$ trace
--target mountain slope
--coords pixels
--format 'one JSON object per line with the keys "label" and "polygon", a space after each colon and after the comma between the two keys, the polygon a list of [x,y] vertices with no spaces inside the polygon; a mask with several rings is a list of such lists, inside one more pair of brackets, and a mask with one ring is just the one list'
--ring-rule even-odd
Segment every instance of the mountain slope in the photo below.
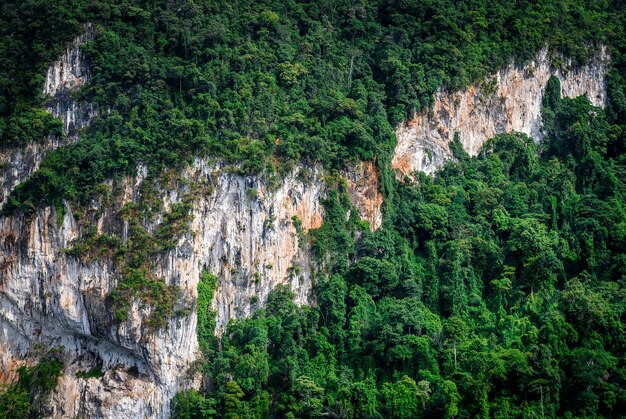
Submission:
{"label": "mountain slope", "polygon": [[[41,0],[3,3],[0,36],[0,114],[2,205],[0,228],[0,381],[9,387],[0,396],[0,416],[92,417],[323,416],[363,417],[550,416],[617,416],[625,407],[623,351],[624,241],[624,11],[619,2],[385,2],[64,1],[50,7]],[[396,180],[395,170],[410,177]]]}

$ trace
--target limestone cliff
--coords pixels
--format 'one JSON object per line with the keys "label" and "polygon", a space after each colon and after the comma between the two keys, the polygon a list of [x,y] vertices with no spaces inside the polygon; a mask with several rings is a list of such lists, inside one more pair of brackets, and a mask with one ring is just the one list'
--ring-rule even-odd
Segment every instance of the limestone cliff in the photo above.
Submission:
{"label": "limestone cliff", "polygon": [[87,126],[97,113],[91,104],[73,100],[70,94],[91,78],[89,68],[86,64],[80,46],[93,39],[95,35],[93,25],[84,25],[83,33],[79,36],[66,48],[65,53],[51,65],[47,71],[43,92],[46,98],[46,110],[61,120],[66,134],[64,137],[50,136],[39,141],[20,146],[0,149],[0,205],[4,204],[10,192],[20,183],[30,176],[40,165],[47,152],[77,140],[80,129]]}
{"label": "limestone cliff", "polygon": [[[67,203],[62,215],[54,208],[42,208],[31,218],[16,214],[0,217],[0,385],[15,380],[18,366],[33,363],[51,348],[59,350],[66,369],[51,399],[48,417],[169,417],[171,398],[180,390],[199,385],[192,367],[199,355],[196,333],[196,308],[197,284],[203,269],[219,277],[213,307],[217,313],[217,332],[223,331],[229,319],[246,316],[264,304],[270,291],[279,284],[288,284],[295,293],[298,304],[308,303],[314,266],[308,245],[301,234],[322,224],[325,189],[321,168],[298,166],[280,180],[237,175],[232,167],[211,159],[197,158],[192,166],[167,181],[150,179],[144,166],[135,175],[101,185],[104,192],[78,215]],[[162,207],[152,219],[141,219],[142,227],[150,234],[156,232],[173,205],[187,198],[192,202],[188,224],[171,249],[153,256],[150,274],[180,291],[175,300],[176,313],[160,328],[149,327],[153,307],[134,298],[125,321],[116,321],[106,298],[117,287],[124,274],[111,256],[80,257],[70,251],[91,231],[128,241],[130,222],[121,215],[128,203],[139,203],[144,189],[153,188]],[[98,113],[89,103],[75,103],[71,92],[89,80],[90,72],[79,47],[93,37],[93,27],[87,26],[85,31],[48,70],[44,90],[47,110],[62,120],[66,136],[48,138],[39,143],[3,151],[1,208],[14,187],[33,174],[49,151],[77,140],[81,131]],[[353,204],[375,229],[380,226],[382,197],[378,189],[378,174],[373,164],[365,164],[345,172]],[[103,377],[81,378],[75,374],[97,368],[104,372]]]}
{"label": "limestone cliff", "polygon": [[362,162],[347,170],[342,171],[342,175],[346,180],[346,184],[351,205],[359,211],[361,218],[369,222],[371,231],[381,228],[383,217],[382,210],[383,196],[380,190],[378,170],[376,166],[376,162]]}
{"label": "limestone cliff", "polygon": [[595,106],[604,106],[606,99],[605,77],[608,70],[609,58],[606,48],[602,48],[585,66],[575,67],[568,60],[556,69],[552,65],[552,60],[546,49],[541,50],[533,60],[524,66],[513,63],[481,83],[476,83],[461,91],[451,92],[441,89],[436,93],[432,109],[419,113],[411,120],[397,128],[396,133],[398,142],[393,157],[392,166],[399,174],[411,176],[414,171],[421,171],[432,174],[451,157],[449,143],[458,131],[463,148],[471,155],[476,155],[485,141],[500,133],[515,131],[524,133],[538,140],[542,138],[541,127],[541,107],[543,94],[549,78],[555,74],[561,81],[562,97],[573,97],[586,95]]}
{"label": "limestone cliff", "polygon": [[[307,184],[299,180],[297,170],[287,176],[279,188],[269,191],[262,179],[231,174],[214,163],[198,158],[193,166],[185,171],[175,188],[163,190],[165,211],[189,191],[192,185],[202,184],[193,203],[191,229],[179,238],[174,249],[159,256],[154,262],[153,275],[182,290],[177,306],[185,312],[167,320],[165,327],[153,330],[146,325],[152,310],[135,300],[127,320],[118,325],[106,307],[106,298],[121,278],[113,262],[105,258],[79,258],[66,252],[84,232],[68,206],[60,224],[55,209],[42,209],[32,220],[17,216],[0,218],[0,267],[2,278],[0,285],[0,329],[2,333],[0,365],[5,380],[14,378],[15,368],[22,362],[34,362],[43,347],[62,347],[66,371],[54,395],[50,414],[54,417],[166,417],[169,413],[169,402],[177,391],[194,385],[194,376],[190,369],[198,354],[197,350],[195,302],[197,283],[204,268],[220,277],[214,306],[218,314],[218,328],[223,328],[229,318],[247,316],[254,307],[263,304],[268,294],[277,284],[288,283],[296,293],[299,304],[307,302],[311,282],[310,269],[311,258],[305,244],[300,242],[292,217],[298,217],[304,230],[319,226],[322,221],[321,197],[324,191],[319,179]],[[96,225],[99,234],[125,237],[129,224],[118,215],[126,203],[136,201],[145,181],[145,171],[140,169],[138,175],[109,185],[120,193],[118,201],[101,211],[96,200],[87,212],[88,225]],[[99,364],[105,373],[102,378],[76,378],[75,373],[88,370]],[[162,220],[144,223],[147,230],[153,232]]]}

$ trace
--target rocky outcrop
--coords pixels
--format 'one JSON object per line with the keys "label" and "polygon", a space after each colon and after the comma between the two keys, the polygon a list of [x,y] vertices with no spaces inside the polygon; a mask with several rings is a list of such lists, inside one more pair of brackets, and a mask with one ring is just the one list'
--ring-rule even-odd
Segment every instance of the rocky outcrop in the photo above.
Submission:
{"label": "rocky outcrop", "polygon": [[[67,251],[79,242],[89,228],[95,228],[96,232],[128,241],[129,222],[119,215],[125,204],[141,201],[141,190],[149,184],[146,167],[139,167],[136,176],[107,182],[103,189],[113,191],[107,206],[103,197],[95,199],[77,218],[67,203],[62,215],[54,208],[43,208],[29,218],[17,214],[0,217],[0,385],[16,380],[18,366],[34,363],[52,347],[59,352],[65,366],[64,373],[50,400],[49,417],[169,417],[171,398],[179,391],[199,385],[192,367],[199,355],[196,331],[197,317],[195,312],[198,281],[204,269],[219,277],[213,307],[217,314],[217,333],[222,332],[231,318],[248,316],[254,309],[264,304],[270,291],[280,284],[286,284],[295,292],[297,304],[309,303],[314,265],[312,255],[304,236],[308,230],[322,226],[324,211],[321,201],[326,193],[321,168],[299,166],[279,181],[236,174],[231,167],[209,159],[197,158],[192,166],[177,175],[173,185],[156,185],[163,207],[160,215],[141,221],[147,232],[154,233],[171,207],[193,194],[189,227],[177,240],[173,249],[153,257],[151,274],[180,291],[176,303],[177,314],[165,320],[165,325],[156,329],[148,325],[153,309],[137,299],[133,300],[125,321],[116,322],[106,300],[121,280],[122,273],[112,257],[79,257]],[[48,70],[44,92],[48,98],[46,109],[62,120],[66,136],[62,139],[53,136],[41,142],[3,151],[4,171],[0,173],[2,185],[1,209],[14,187],[35,172],[48,151],[77,140],[81,129],[89,124],[96,114],[91,104],[74,102],[71,94],[91,77],[79,47],[93,37],[93,27],[87,26],[85,31]],[[374,228],[380,227],[382,197],[378,189],[378,174],[374,164],[363,164],[345,173],[352,203]],[[75,374],[102,368],[103,377],[80,377]]]}
{"label": "rocky outcrop", "polygon": [[95,31],[92,24],[86,24],[83,29],[83,33],[74,40],[71,45],[67,47],[64,54],[48,68],[43,93],[47,97],[46,110],[63,121],[64,133],[75,140],[79,130],[88,125],[95,115],[95,110],[92,104],[88,102],[78,102],[72,99],[72,94],[91,79],[91,71],[85,60],[84,55],[80,47],[95,38]]}
{"label": "rocky outcrop", "polygon": [[[280,284],[288,284],[295,293],[297,304],[308,303],[311,286],[312,257],[306,242],[301,239],[301,235],[310,229],[320,227],[323,221],[323,208],[321,202],[324,192],[320,169],[297,168],[283,179],[279,187],[271,188],[260,177],[244,177],[226,172],[199,159],[189,171],[189,177],[197,181],[208,179],[212,186],[212,192],[195,203],[191,229],[195,236],[186,243],[181,244],[181,248],[193,249],[187,266],[179,269],[198,279],[200,266],[207,269],[219,278],[214,305],[217,312],[217,330],[223,330],[229,319],[248,316],[254,309],[264,304],[270,291]],[[302,180],[305,176],[299,176],[301,170],[307,171],[307,180]]]}
{"label": "rocky outcrop", "polygon": [[557,68],[552,67],[552,60],[546,49],[540,51],[534,60],[523,66],[514,63],[498,72],[491,78],[460,91],[452,92],[441,89],[436,93],[432,109],[419,113],[411,120],[397,128],[396,133],[398,142],[393,157],[392,166],[401,175],[412,175],[416,170],[432,174],[451,157],[449,143],[457,132],[464,149],[471,155],[476,155],[485,141],[497,134],[514,131],[525,133],[537,140],[541,140],[541,107],[543,94],[549,78],[555,74],[561,81],[562,97],[573,97],[586,95],[595,106],[604,106],[606,99],[606,77],[610,57],[603,47],[586,66],[574,67],[569,60]]}
{"label": "rocky outcrop", "polygon": [[80,48],[84,44],[94,38],[95,32],[92,25],[85,25],[82,34],[75,39],[66,49],[65,53],[48,68],[43,93],[46,98],[46,110],[51,113],[62,121],[65,135],[63,137],[51,136],[36,142],[30,143],[22,146],[0,149],[0,206],[6,202],[11,191],[20,183],[32,175],[37,169],[48,152],[61,146],[66,145],[77,140],[80,129],[87,126],[96,115],[96,111],[90,103],[73,101],[72,93],[90,79],[91,75]]}
{"label": "rocky outcrop", "polygon": [[[86,263],[63,253],[81,233],[68,207],[62,222],[58,223],[58,214],[52,209],[41,209],[35,218],[10,217],[0,218],[0,258],[1,262],[0,305],[0,328],[5,344],[0,350],[0,368],[9,379],[14,374],[15,360],[27,363],[36,362],[40,355],[53,347],[60,352],[66,368],[63,377],[53,396],[50,415],[54,417],[112,417],[120,406],[117,401],[129,397],[141,399],[150,395],[151,404],[143,404],[136,400],[128,404],[135,407],[121,415],[137,414],[143,416],[164,412],[163,400],[172,397],[177,388],[172,382],[172,376],[182,376],[195,354],[195,317],[179,317],[172,320],[165,329],[152,333],[143,326],[147,311],[137,303],[133,304],[129,321],[119,325],[112,323],[105,308],[105,297],[116,284],[118,278],[111,264],[105,261]],[[100,365],[106,372],[102,379],[82,379],[75,376],[78,371],[88,371]],[[126,374],[132,370],[137,377],[126,382],[115,384],[116,378]],[[139,381],[146,391],[134,395],[127,391],[137,386]],[[125,388],[123,393],[111,394],[116,387]],[[105,400],[116,398],[115,402],[107,405]]]}
{"label": "rocky outcrop", "polygon": [[[207,269],[219,277],[214,306],[217,312],[218,329],[222,330],[230,318],[247,316],[254,308],[262,305],[273,288],[279,284],[289,284],[299,304],[307,303],[311,287],[311,254],[300,235],[308,229],[318,227],[322,224],[323,211],[320,200],[324,193],[318,169],[306,169],[312,180],[303,182],[298,169],[287,175],[277,187],[269,188],[262,177],[245,177],[227,172],[229,168],[198,158],[193,165],[183,173],[175,188],[159,190],[164,197],[164,211],[190,193],[193,184],[196,188],[190,229],[179,238],[174,249],[158,256],[154,261],[153,274],[181,291],[178,305],[184,313],[167,319],[164,327],[154,330],[146,326],[151,310],[135,300],[127,320],[118,325],[107,308],[106,298],[121,278],[112,260],[79,258],[66,252],[84,232],[72,215],[72,209],[68,206],[60,224],[55,209],[45,208],[30,220],[20,216],[0,218],[0,332],[3,336],[0,352],[0,370],[6,380],[14,379],[16,367],[22,362],[34,362],[40,354],[33,348],[62,347],[66,370],[52,398],[51,417],[168,417],[171,399],[176,392],[194,385],[195,379],[190,368],[199,355],[196,333],[195,299],[201,271]],[[140,169],[137,176],[109,186],[120,193],[110,208],[102,209],[96,200],[87,211],[88,225],[97,226],[98,233],[124,238],[129,223],[119,218],[119,210],[128,202],[137,200],[144,185],[146,170]],[[76,372],[88,371],[98,365],[105,371],[103,378],[78,378]],[[146,230],[154,232],[161,220],[145,221]]]}
{"label": "rocky outcrop", "polygon": [[371,231],[381,228],[383,216],[382,211],[383,196],[380,189],[379,174],[375,161],[361,162],[348,170],[343,171],[342,175],[346,180],[346,184],[351,205],[358,210],[361,218],[369,222]]}

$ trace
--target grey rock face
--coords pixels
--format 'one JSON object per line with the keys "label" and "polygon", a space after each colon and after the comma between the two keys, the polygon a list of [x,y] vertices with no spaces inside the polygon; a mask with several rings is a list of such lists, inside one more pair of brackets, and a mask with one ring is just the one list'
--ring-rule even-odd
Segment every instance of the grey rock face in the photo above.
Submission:
{"label": "grey rock face", "polygon": [[[82,233],[68,206],[60,224],[55,209],[41,209],[35,218],[27,220],[20,216],[0,218],[0,268],[2,276],[0,296],[0,369],[6,382],[14,378],[16,368],[24,363],[34,362],[39,354],[33,348],[51,346],[63,348],[66,371],[52,398],[52,417],[168,417],[171,399],[176,392],[198,384],[190,366],[199,357],[196,333],[197,318],[194,307],[201,270],[205,268],[220,278],[213,305],[217,312],[218,331],[222,331],[230,318],[247,316],[254,308],[263,304],[271,290],[279,284],[288,284],[296,294],[298,304],[307,303],[311,287],[311,255],[305,244],[300,242],[292,217],[298,217],[304,230],[321,226],[323,213],[320,200],[324,193],[319,171],[313,170],[315,180],[306,184],[297,179],[298,169],[286,177],[277,189],[270,191],[263,180],[228,173],[216,164],[198,158],[194,165],[183,173],[184,183],[170,190],[162,190],[165,211],[182,198],[191,184],[205,182],[205,188],[193,203],[191,229],[179,238],[175,248],[155,260],[153,274],[182,290],[181,304],[189,309],[185,314],[167,319],[165,327],[155,331],[145,325],[152,311],[135,300],[125,323],[115,323],[106,308],[105,298],[121,278],[110,260],[84,260],[64,253]],[[122,192],[118,203],[101,211],[95,201],[88,213],[99,232],[124,238],[128,222],[119,219],[118,212],[127,202],[136,201],[146,172],[142,167],[136,177],[124,179],[113,188]],[[99,363],[106,374],[100,379],[78,379],[75,372],[88,370]],[[147,231],[155,231],[160,219],[144,223]]]}
{"label": "grey rock face", "polygon": [[95,34],[93,25],[85,25],[83,34],[76,38],[66,49],[65,53],[48,68],[43,93],[47,97],[46,110],[63,121],[65,137],[61,138],[53,136],[23,146],[0,149],[0,208],[4,205],[10,193],[15,187],[33,174],[39,167],[47,152],[76,141],[81,128],[88,126],[97,113],[91,103],[77,102],[73,100],[71,94],[90,79],[91,75],[80,48],[84,44],[94,38]]}
{"label": "grey rock face", "polygon": [[80,129],[88,125],[95,115],[95,111],[91,103],[74,101],[71,94],[91,79],[91,71],[85,60],[80,47],[95,38],[94,28],[90,23],[84,26],[84,33],[76,38],[71,45],[67,47],[65,53],[52,65],[48,68],[43,93],[48,99],[46,103],[46,110],[62,120],[65,133],[75,139]]}

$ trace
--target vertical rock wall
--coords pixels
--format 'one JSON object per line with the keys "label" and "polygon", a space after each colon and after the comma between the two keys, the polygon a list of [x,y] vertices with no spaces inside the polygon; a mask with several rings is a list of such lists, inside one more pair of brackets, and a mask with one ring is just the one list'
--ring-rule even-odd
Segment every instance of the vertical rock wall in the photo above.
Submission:
{"label": "vertical rock wall", "polygon": [[[0,364],[0,376],[7,382],[16,378],[15,371],[20,364],[35,362],[44,347],[63,347],[64,375],[53,395],[51,417],[168,417],[171,399],[177,391],[194,386],[195,378],[190,368],[199,355],[196,333],[195,299],[201,271],[205,268],[219,277],[214,304],[219,330],[223,330],[230,318],[248,316],[255,307],[263,305],[270,291],[279,284],[288,284],[295,293],[298,304],[307,303],[311,286],[311,254],[305,243],[300,242],[293,216],[297,217],[304,231],[321,226],[323,215],[321,201],[324,191],[318,170],[312,170],[314,180],[305,183],[298,178],[298,167],[271,191],[262,179],[228,173],[224,168],[199,158],[193,166],[184,172],[179,187],[162,191],[166,210],[184,195],[194,183],[205,182],[204,191],[194,200],[190,230],[179,238],[176,247],[155,259],[153,274],[182,291],[181,307],[189,310],[183,315],[169,318],[164,327],[155,331],[145,325],[151,311],[136,300],[126,322],[117,325],[106,307],[106,297],[115,287],[121,276],[110,259],[80,259],[65,252],[82,233],[68,206],[60,224],[55,209],[45,208],[30,220],[20,216],[0,218]],[[98,225],[98,233],[123,237],[127,226],[117,213],[126,202],[135,201],[144,181],[145,170],[140,169],[137,177],[124,179],[112,188],[123,192],[116,203],[91,220],[91,225]],[[105,372],[102,378],[76,378],[76,372],[87,371],[100,364]],[[159,219],[145,224],[147,231],[155,231]],[[98,214],[98,203],[94,203],[88,214]]]}
{"label": "vertical rock wall", "polygon": [[606,99],[606,77],[610,59],[606,48],[602,48],[587,65],[574,68],[569,60],[557,70],[552,67],[552,61],[546,49],[540,51],[534,60],[524,66],[513,63],[482,83],[474,84],[466,89],[455,92],[440,90],[436,93],[432,109],[419,113],[411,120],[397,128],[396,133],[398,141],[393,157],[392,166],[399,174],[411,176],[414,171],[421,171],[432,174],[451,157],[449,144],[457,131],[464,149],[471,155],[476,155],[484,142],[498,134],[513,131],[522,132],[540,141],[541,137],[541,110],[543,94],[549,78],[555,74],[561,81],[562,97],[572,97],[586,95],[595,106],[604,106]]}
{"label": "vertical rock wall", "polygon": [[80,129],[87,126],[96,115],[94,107],[89,103],[74,101],[71,96],[80,86],[89,81],[91,75],[80,48],[84,44],[94,38],[95,34],[93,26],[88,24],[84,28],[83,34],[78,37],[66,48],[65,53],[51,65],[47,71],[43,93],[46,98],[46,110],[61,120],[64,128],[65,137],[51,136],[25,145],[0,149],[0,206],[4,205],[10,193],[15,187],[33,174],[40,165],[47,152],[77,140]]}

